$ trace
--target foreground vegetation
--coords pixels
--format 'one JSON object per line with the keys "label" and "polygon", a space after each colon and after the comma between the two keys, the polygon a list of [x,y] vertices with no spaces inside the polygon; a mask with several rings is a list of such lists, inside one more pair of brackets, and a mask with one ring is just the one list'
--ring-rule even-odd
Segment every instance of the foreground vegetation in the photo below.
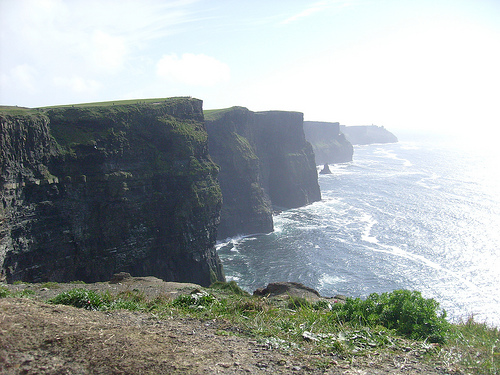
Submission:
{"label": "foreground vegetation", "polygon": [[[433,363],[443,363],[449,369],[456,369],[457,373],[500,374],[500,331],[483,323],[475,322],[473,318],[458,324],[450,324],[445,319],[445,314],[434,300],[423,298],[420,293],[401,290],[388,293],[370,295],[366,300],[349,298],[344,302],[324,299],[314,302],[299,298],[271,298],[253,297],[239,288],[234,282],[226,283],[217,282],[205,290],[171,299],[162,296],[150,299],[136,289],[114,295],[108,292],[97,292],[85,289],[85,285],[80,285],[51,299],[48,303],[69,305],[90,310],[105,311],[119,309],[148,312],[161,319],[173,316],[184,316],[205,320],[215,319],[226,322],[228,329],[218,331],[218,335],[233,335],[250,336],[270,347],[285,351],[306,350],[331,354],[343,359],[353,358],[357,356],[376,355],[383,352],[417,351],[423,360]],[[0,297],[30,297],[30,292],[24,291],[16,295],[0,287]]]}

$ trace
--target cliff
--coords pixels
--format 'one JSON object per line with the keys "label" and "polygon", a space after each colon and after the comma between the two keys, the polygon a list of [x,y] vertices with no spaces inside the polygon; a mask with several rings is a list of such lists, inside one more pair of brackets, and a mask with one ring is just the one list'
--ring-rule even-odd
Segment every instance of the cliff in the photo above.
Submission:
{"label": "cliff", "polygon": [[345,135],[350,142],[355,145],[362,145],[376,143],[394,143],[398,142],[397,137],[382,126],[371,125],[367,126],[345,126],[341,125],[340,129]]}
{"label": "cliff", "polygon": [[238,234],[267,233],[273,230],[272,218],[273,206],[283,209],[303,206],[321,199],[312,147],[305,139],[303,128],[303,113],[278,111],[254,112],[242,107],[235,107],[222,110],[205,111],[206,126],[209,137],[210,154],[220,167],[219,179],[223,197],[223,203],[218,238],[224,238]]}
{"label": "cliff", "polygon": [[114,273],[124,271],[136,276],[156,276],[167,281],[193,282],[204,285],[223,278],[222,268],[214,248],[221,204],[221,192],[216,179],[217,167],[209,158],[207,136],[203,122],[202,102],[196,99],[174,98],[131,104],[124,102],[34,110],[2,109],[0,113],[0,183],[2,203],[0,207],[0,278],[10,282],[21,280],[29,282],[81,280],[87,282],[109,280]]}
{"label": "cliff", "polygon": [[313,148],[317,165],[318,164],[325,164],[342,163],[352,161],[353,153],[353,146],[346,138],[344,134],[340,130],[340,126],[338,122],[328,122],[304,121],[304,130],[306,139],[310,142]]}

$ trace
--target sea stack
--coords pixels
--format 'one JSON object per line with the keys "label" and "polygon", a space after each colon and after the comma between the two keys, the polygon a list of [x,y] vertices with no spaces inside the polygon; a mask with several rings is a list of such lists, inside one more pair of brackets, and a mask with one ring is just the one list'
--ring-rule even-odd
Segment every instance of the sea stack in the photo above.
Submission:
{"label": "sea stack", "polygon": [[323,174],[332,174],[331,170],[330,169],[328,164],[326,163],[325,163],[322,170],[318,173]]}

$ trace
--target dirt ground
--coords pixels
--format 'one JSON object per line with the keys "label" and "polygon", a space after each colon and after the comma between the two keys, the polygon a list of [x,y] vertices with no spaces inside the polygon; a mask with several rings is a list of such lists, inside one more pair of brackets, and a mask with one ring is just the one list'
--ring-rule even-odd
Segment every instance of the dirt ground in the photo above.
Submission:
{"label": "dirt ground", "polygon": [[[258,374],[262,373],[287,374],[446,374],[445,369],[425,364],[417,351],[411,350],[385,355],[355,357],[352,361],[325,354],[313,353],[305,349],[285,352],[238,333],[237,328],[224,321],[203,321],[176,316],[160,319],[152,314],[121,310],[105,312],[80,309],[68,306],[47,304],[43,301],[76,286],[71,284],[59,284],[57,288],[42,288],[30,285],[8,285],[9,289],[16,290],[31,288],[36,292],[33,298],[0,298],[0,374]],[[169,283],[153,278],[134,278],[131,282],[118,284],[100,283],[84,285],[88,289],[117,291],[135,289],[140,290],[149,296],[164,294],[175,296],[182,293],[188,293],[199,286],[192,284]]]}

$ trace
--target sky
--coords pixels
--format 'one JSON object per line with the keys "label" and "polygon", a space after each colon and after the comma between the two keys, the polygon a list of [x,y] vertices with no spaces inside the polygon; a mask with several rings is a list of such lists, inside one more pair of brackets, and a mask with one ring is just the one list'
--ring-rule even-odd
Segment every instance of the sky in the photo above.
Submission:
{"label": "sky", "polygon": [[0,0],[0,104],[32,107],[126,99],[190,96],[204,100],[204,110],[243,105],[253,111],[282,110],[303,112],[305,120],[339,122],[345,125],[382,125],[391,130],[416,129],[444,134],[496,129],[500,128],[500,0],[494,0],[221,0]]}

